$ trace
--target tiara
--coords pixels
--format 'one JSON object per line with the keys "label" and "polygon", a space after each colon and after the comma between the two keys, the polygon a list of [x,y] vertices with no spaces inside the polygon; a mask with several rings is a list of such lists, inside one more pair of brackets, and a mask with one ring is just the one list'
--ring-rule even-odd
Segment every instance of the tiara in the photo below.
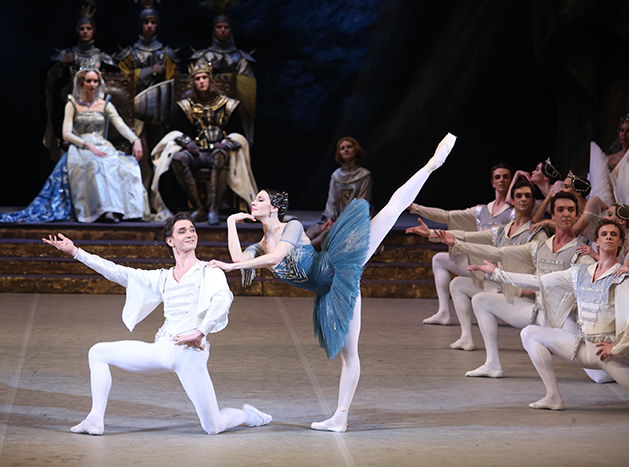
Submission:
{"label": "tiara", "polygon": [[206,73],[212,77],[212,68],[211,63],[207,61],[204,57],[203,57],[188,66],[188,71],[191,76],[202,73]]}
{"label": "tiara", "polygon": [[[588,192],[591,188],[591,183],[586,179],[580,177],[576,175],[570,170],[567,177],[571,179],[571,183],[572,187],[576,192],[581,193]],[[576,181],[580,185],[578,186],[574,185]]]}
{"label": "tiara", "polygon": [[100,66],[101,64],[99,55],[92,55],[83,59],[78,59],[80,62],[79,71],[95,71],[100,73]]}
{"label": "tiara", "polygon": [[547,158],[542,165],[543,172],[547,177],[555,179],[560,179],[561,175],[559,171],[552,165],[550,158]]}

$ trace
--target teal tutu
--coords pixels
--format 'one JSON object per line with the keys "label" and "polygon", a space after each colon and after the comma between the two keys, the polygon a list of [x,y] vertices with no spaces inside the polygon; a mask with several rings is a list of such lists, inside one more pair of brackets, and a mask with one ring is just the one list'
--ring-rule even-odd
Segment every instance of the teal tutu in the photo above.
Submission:
{"label": "teal tutu", "polygon": [[349,323],[352,318],[356,300],[360,293],[360,282],[369,245],[370,214],[369,203],[363,199],[351,201],[334,224],[323,244],[320,255],[322,263],[326,264],[326,273],[333,276],[329,290],[325,294],[315,295],[313,315],[314,334],[330,359],[334,358],[344,346],[349,328]]}

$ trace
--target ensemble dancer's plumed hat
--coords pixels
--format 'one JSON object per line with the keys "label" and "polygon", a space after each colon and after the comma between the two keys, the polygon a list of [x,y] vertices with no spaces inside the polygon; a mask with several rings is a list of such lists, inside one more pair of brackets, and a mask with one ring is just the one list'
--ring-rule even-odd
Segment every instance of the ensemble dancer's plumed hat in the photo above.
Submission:
{"label": "ensemble dancer's plumed hat", "polygon": [[195,76],[197,74],[203,73],[207,73],[212,78],[212,68],[211,63],[207,61],[204,57],[202,57],[196,61],[192,63],[188,66],[188,71],[191,76]]}

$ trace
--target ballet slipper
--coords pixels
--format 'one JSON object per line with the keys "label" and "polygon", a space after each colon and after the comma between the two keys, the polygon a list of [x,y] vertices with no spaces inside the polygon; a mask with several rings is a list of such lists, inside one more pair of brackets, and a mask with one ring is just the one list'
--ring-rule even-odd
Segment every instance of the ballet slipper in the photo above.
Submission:
{"label": "ballet slipper", "polygon": [[103,435],[104,431],[104,426],[99,426],[89,423],[86,419],[77,425],[71,427],[71,432],[78,434],[87,434],[95,436]]}
{"label": "ballet slipper", "polygon": [[476,369],[466,372],[465,375],[467,377],[478,377],[499,378],[503,378],[503,369],[494,370],[490,368],[485,365],[482,365]]}
{"label": "ballet slipper", "polygon": [[422,323],[425,324],[446,325],[446,326],[451,324],[451,320],[450,316],[441,311],[440,311],[429,317],[423,320]]}
{"label": "ballet slipper", "polygon": [[272,416],[268,414],[262,412],[253,406],[248,404],[243,404],[243,410],[249,412],[253,413],[260,418],[260,422],[248,426],[256,427],[269,424],[272,420]]}
{"label": "ballet slipper", "polygon": [[456,137],[450,133],[448,133],[439,144],[432,158],[428,162],[426,166],[431,172],[437,169],[444,163],[456,141]]}
{"label": "ballet slipper", "polygon": [[564,401],[558,402],[553,402],[552,400],[545,397],[545,398],[539,400],[535,402],[529,403],[529,408],[536,409],[543,409],[555,411],[560,411],[564,409]]}
{"label": "ballet slipper", "polygon": [[339,433],[343,433],[346,431],[347,427],[348,408],[346,407],[339,406],[336,412],[333,417],[324,421],[320,422],[313,422],[311,425],[311,429],[321,431],[330,431]]}
{"label": "ballet slipper", "polygon": [[463,339],[464,338],[460,338],[449,346],[451,349],[469,351],[473,351],[474,349],[474,345],[472,341],[468,341]]}

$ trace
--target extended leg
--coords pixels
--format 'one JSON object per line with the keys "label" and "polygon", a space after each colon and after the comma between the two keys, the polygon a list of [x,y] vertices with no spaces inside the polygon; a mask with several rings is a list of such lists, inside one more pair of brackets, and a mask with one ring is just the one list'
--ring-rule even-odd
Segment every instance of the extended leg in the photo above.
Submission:
{"label": "extended leg", "polygon": [[316,430],[340,432],[344,432],[347,426],[348,412],[358,384],[360,376],[360,361],[358,351],[358,344],[361,327],[361,296],[357,297],[352,319],[349,326],[349,331],[346,337],[345,347],[340,351],[342,366],[339,390],[338,405],[334,415],[329,419],[322,422],[313,422],[311,428]]}
{"label": "extended leg", "polygon": [[454,145],[456,138],[454,135],[448,134],[440,143],[437,148],[434,155],[426,165],[416,173],[401,187],[394,193],[386,206],[371,220],[370,227],[370,234],[369,249],[365,261],[366,263],[377,249],[382,241],[392,228],[399,217],[415,199],[431,173],[442,165]]}

